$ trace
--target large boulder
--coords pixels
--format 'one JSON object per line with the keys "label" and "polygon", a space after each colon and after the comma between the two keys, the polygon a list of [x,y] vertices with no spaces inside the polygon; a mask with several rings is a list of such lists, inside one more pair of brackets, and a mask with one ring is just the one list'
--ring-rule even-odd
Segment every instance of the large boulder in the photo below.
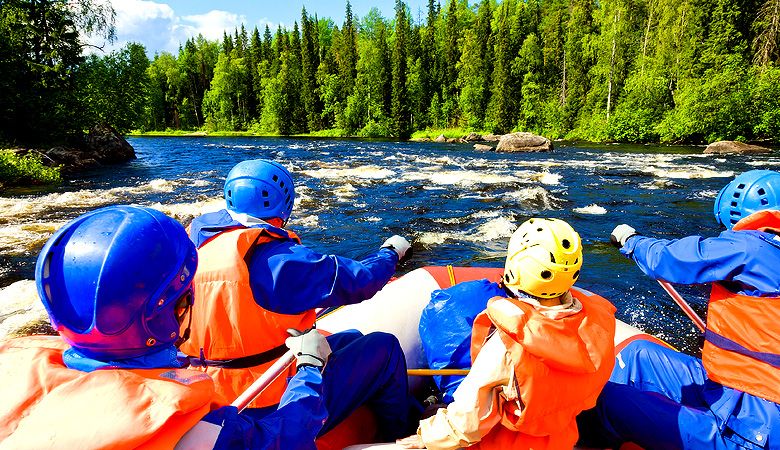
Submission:
{"label": "large boulder", "polygon": [[133,147],[112,126],[105,124],[99,124],[92,128],[86,137],[79,141],[67,146],[60,146],[54,147],[42,153],[44,164],[54,166],[62,166],[62,172],[71,173],[107,164],[113,164],[122,163],[136,158]]}
{"label": "large boulder", "polygon": [[441,143],[448,142],[447,138],[442,134],[438,135],[433,141],[434,142]]}
{"label": "large boulder", "polygon": [[760,154],[773,152],[770,148],[754,145],[747,144],[742,142],[734,141],[717,141],[708,145],[704,151],[704,154]]}
{"label": "large boulder", "polygon": [[466,143],[475,142],[479,142],[483,140],[483,139],[481,135],[474,132],[472,132],[462,138],[462,141]]}
{"label": "large boulder", "polygon": [[113,164],[125,162],[135,159],[136,157],[133,147],[114,128],[107,124],[103,123],[97,125],[90,130],[86,140],[86,148],[87,152],[91,153],[97,161],[103,164]]}
{"label": "large boulder", "polygon": [[502,136],[503,135],[489,134],[484,134],[486,135],[482,135],[482,140],[486,142],[498,142]]}
{"label": "large boulder", "polygon": [[502,136],[499,141],[496,150],[503,152],[545,152],[553,149],[553,143],[547,138],[526,132],[518,132],[509,134]]}

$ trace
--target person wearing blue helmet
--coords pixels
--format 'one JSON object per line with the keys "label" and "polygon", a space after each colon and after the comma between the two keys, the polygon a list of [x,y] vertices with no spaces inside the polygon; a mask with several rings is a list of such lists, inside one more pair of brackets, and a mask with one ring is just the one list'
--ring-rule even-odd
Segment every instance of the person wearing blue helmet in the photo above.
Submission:
{"label": "person wearing blue helmet", "polygon": [[[291,214],[295,198],[294,182],[290,173],[276,161],[259,159],[240,162],[229,172],[224,187],[225,209],[194,218],[188,233],[200,252],[200,267],[194,282],[196,295],[202,307],[193,314],[191,339],[180,348],[195,365],[200,365],[215,381],[219,392],[227,398],[235,398],[268,369],[283,353],[287,328],[306,329],[314,325],[316,308],[335,307],[360,302],[371,297],[389,281],[410,245],[403,237],[394,236],[386,240],[377,252],[360,261],[316,252],[303,245],[296,234],[284,228]],[[410,425],[405,411],[413,411],[408,396],[405,360],[397,338],[387,333],[362,334],[353,330],[328,337],[333,353],[323,374],[325,402],[330,415],[321,432],[326,433],[361,405],[368,405],[378,418],[379,439],[392,440],[405,434]],[[250,406],[246,413],[260,417],[275,408],[284,389],[286,376],[279,376]],[[295,373],[292,366],[286,375]]]}
{"label": "person wearing blue helmet", "polygon": [[[751,170],[738,176],[719,192],[714,207],[715,220],[726,228],[719,236],[707,238],[692,236],[674,240],[663,240],[642,236],[626,224],[617,226],[611,234],[611,241],[645,273],[653,278],[681,284],[712,283],[701,360],[649,342],[639,341],[630,344],[617,355],[618,362],[595,408],[583,421],[582,429],[599,430],[607,436],[607,442],[583,442],[587,445],[617,446],[626,440],[651,449],[695,449],[780,448],[780,294],[780,173],[768,170]],[[586,423],[595,418],[598,428]]]}
{"label": "person wearing blue helmet", "polygon": [[315,448],[314,439],[327,415],[322,400],[321,368],[329,354],[323,337],[314,330],[290,339],[290,346],[297,350],[300,369],[290,382],[278,409],[259,422],[240,415],[216,393],[213,380],[201,372],[185,369],[177,354],[177,346],[187,339],[186,320],[194,306],[192,284],[198,262],[196,249],[179,223],[156,210],[134,206],[112,206],[87,213],[66,224],[47,241],[36,262],[36,281],[39,294],[58,336],[33,336],[0,341],[0,448],[217,448]]}

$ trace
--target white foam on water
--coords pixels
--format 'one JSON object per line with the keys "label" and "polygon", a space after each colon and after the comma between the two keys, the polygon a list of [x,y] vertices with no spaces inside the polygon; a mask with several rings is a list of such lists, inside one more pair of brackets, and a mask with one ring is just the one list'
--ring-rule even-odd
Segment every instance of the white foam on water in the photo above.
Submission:
{"label": "white foam on water", "polygon": [[572,211],[582,214],[595,215],[602,215],[607,213],[607,210],[603,207],[596,204],[592,204],[587,206],[578,208],[573,208]]}
{"label": "white foam on water", "polygon": [[302,173],[314,178],[323,179],[347,179],[352,181],[356,179],[369,180],[382,180],[394,176],[395,172],[391,170],[374,165],[368,165],[352,168],[323,168],[315,170],[303,170]]}
{"label": "white foam on water", "polygon": [[717,197],[718,193],[718,191],[714,190],[705,190],[694,193],[693,198],[708,199],[713,199]]}
{"label": "white foam on water", "polygon": [[[429,246],[443,243],[448,241],[457,242],[469,242],[480,243],[501,241],[505,241],[516,230],[516,225],[508,218],[503,216],[494,218],[469,229],[457,231],[422,232],[414,237],[415,241],[425,246]],[[455,220],[453,219],[439,219],[442,220]]]}
{"label": "white foam on water", "polygon": [[521,204],[530,206],[541,210],[552,209],[556,209],[560,207],[561,199],[557,198],[544,188],[540,186],[530,186],[513,191],[505,192],[502,197],[505,202],[520,202]]}
{"label": "white foam on water", "polygon": [[762,160],[760,161],[749,161],[745,164],[751,165],[749,166],[757,167],[760,169],[765,168],[769,166],[780,166],[780,160]]}
{"label": "white foam on water", "polygon": [[380,217],[370,216],[357,220],[364,222],[378,222],[382,220]]}
{"label": "white foam on water", "polygon": [[39,298],[34,280],[22,280],[0,289],[0,339],[4,339],[5,337],[31,322],[46,319],[47,315],[43,304]]}
{"label": "white foam on water", "polygon": [[316,215],[308,215],[300,218],[294,217],[290,219],[290,226],[293,227],[299,226],[297,227],[316,228],[322,228],[319,224],[319,217]]}
{"label": "white foam on water", "polygon": [[435,171],[437,172],[422,171],[404,172],[400,179],[404,181],[427,181],[434,184],[448,186],[452,185],[467,186],[472,186],[478,184],[503,184],[516,183],[523,180],[514,175],[503,175],[481,171],[464,170],[462,171]]}
{"label": "white foam on water", "polygon": [[357,195],[357,189],[353,185],[349,183],[336,188],[332,191],[335,196],[341,201],[348,201],[353,198]]}
{"label": "white foam on water", "polygon": [[58,229],[64,225],[67,221],[55,221],[51,222],[41,222],[4,225],[0,226],[0,254],[15,256],[33,256],[37,254],[51,235]]}
{"label": "white foam on water", "polygon": [[552,173],[548,171],[543,172],[532,175],[532,180],[537,181],[545,185],[558,185],[562,177],[561,175]]}
{"label": "white foam on water", "polygon": [[221,197],[216,197],[210,199],[188,203],[181,203],[167,204],[155,203],[148,206],[156,209],[177,220],[184,225],[189,224],[194,218],[204,214],[217,211],[221,209],[225,208],[225,200]]}
{"label": "white foam on water", "polygon": [[84,190],[55,193],[33,197],[8,197],[0,198],[0,223],[22,220],[34,220],[38,218],[45,219],[49,212],[61,210],[65,208],[92,209],[102,206],[119,203],[132,203],[135,196],[151,193],[161,192],[168,193],[173,192],[178,187],[192,184],[192,180],[185,178],[175,180],[154,179],[136,186],[125,186],[107,189]]}
{"label": "white foam on water", "polygon": [[702,166],[689,165],[687,168],[673,168],[651,167],[646,167],[642,169],[643,172],[648,173],[660,178],[683,179],[696,179],[719,178],[726,178],[735,176],[733,171],[720,171]]}
{"label": "white foam on water", "polygon": [[655,190],[667,188],[675,186],[675,185],[671,180],[665,179],[656,179],[649,182],[639,184],[639,187],[643,189],[650,190]]}

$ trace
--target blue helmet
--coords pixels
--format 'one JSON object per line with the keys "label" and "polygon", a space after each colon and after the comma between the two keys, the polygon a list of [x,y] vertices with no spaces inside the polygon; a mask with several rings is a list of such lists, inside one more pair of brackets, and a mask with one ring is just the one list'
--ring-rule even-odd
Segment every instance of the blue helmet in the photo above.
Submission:
{"label": "blue helmet", "polygon": [[752,170],[740,174],[720,191],[715,201],[714,208],[715,220],[730,230],[741,219],[757,211],[768,209],[780,209],[780,173],[769,170]]}
{"label": "blue helmet", "polygon": [[282,165],[269,160],[259,159],[240,162],[230,171],[225,182],[224,195],[228,210],[265,220],[279,217],[285,224],[291,215],[295,197],[293,180],[290,174]]}
{"label": "blue helmet", "polygon": [[48,240],[38,257],[35,274],[38,291],[52,323],[64,340],[87,357],[105,361],[137,357],[159,350],[176,342],[179,335],[181,308],[188,308],[192,300],[192,282],[197,266],[197,252],[181,224],[157,210],[135,206],[111,206],[87,213],[67,223]]}

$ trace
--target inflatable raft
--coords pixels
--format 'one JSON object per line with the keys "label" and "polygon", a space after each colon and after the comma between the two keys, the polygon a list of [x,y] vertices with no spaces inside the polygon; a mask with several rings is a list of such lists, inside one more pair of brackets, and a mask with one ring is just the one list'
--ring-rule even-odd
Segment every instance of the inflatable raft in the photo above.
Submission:
{"label": "inflatable raft", "polygon": [[[428,303],[434,290],[446,288],[460,282],[481,279],[497,281],[502,277],[503,268],[431,266],[414,270],[392,281],[373,297],[361,303],[342,307],[323,315],[318,321],[318,328],[330,333],[351,329],[356,329],[364,333],[379,331],[390,333],[397,337],[404,351],[408,369],[423,369],[427,367],[418,330],[419,321],[423,310]],[[354,444],[366,444],[371,442],[370,434],[374,429],[371,417],[361,410],[317,442],[320,450],[341,448]],[[616,319],[615,349],[616,353],[631,342],[637,340],[647,340],[664,345],[668,344],[628,324]],[[420,394],[425,381],[425,377],[411,376],[409,382],[413,394]],[[353,449],[385,448],[385,446],[368,445],[349,447]],[[588,296],[598,295],[585,290],[573,287]]]}

